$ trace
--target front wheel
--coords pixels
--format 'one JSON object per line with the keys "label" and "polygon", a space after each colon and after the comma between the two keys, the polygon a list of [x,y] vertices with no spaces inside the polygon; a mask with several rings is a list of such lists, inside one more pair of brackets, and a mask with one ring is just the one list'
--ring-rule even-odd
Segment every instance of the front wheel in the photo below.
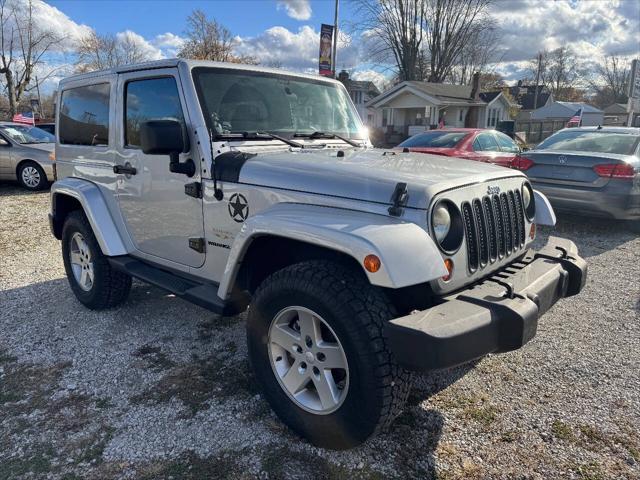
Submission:
{"label": "front wheel", "polygon": [[247,325],[249,356],[258,382],[266,398],[280,418],[294,431],[320,447],[342,449],[357,446],[389,425],[402,410],[410,389],[409,374],[396,364],[383,336],[383,324],[394,316],[394,308],[382,292],[369,284],[361,272],[333,262],[323,261],[309,261],[287,267],[268,277],[258,289],[250,307]]}
{"label": "front wheel", "polygon": [[44,189],[48,184],[47,178],[45,172],[37,163],[30,161],[25,161],[19,167],[17,173],[18,181],[21,186],[29,190],[35,191]]}

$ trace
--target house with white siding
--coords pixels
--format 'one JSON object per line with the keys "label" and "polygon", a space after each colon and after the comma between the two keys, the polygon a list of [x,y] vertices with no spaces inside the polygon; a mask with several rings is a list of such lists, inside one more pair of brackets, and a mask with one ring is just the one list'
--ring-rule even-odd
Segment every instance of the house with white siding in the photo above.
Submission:
{"label": "house with white siding", "polygon": [[443,122],[445,127],[495,128],[501,120],[510,120],[509,110],[514,106],[502,92],[491,92],[483,93],[479,91],[479,77],[475,75],[473,85],[456,85],[415,81],[404,81],[387,90],[369,101],[366,105],[373,113],[374,117],[372,126],[383,129],[386,135],[396,135],[400,137],[410,136],[425,130],[436,128]]}

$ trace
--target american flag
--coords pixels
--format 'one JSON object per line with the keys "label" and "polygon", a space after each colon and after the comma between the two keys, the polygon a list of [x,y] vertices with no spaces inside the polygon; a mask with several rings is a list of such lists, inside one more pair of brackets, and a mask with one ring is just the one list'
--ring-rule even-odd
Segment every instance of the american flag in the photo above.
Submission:
{"label": "american flag", "polygon": [[569,120],[566,125],[568,127],[572,126],[576,126],[579,127],[581,123],[582,115],[582,108],[579,109],[579,110],[574,113],[574,114]]}
{"label": "american flag", "polygon": [[33,125],[35,124],[34,117],[34,116],[32,112],[27,112],[25,113],[19,113],[13,116],[13,122],[19,123],[23,123]]}

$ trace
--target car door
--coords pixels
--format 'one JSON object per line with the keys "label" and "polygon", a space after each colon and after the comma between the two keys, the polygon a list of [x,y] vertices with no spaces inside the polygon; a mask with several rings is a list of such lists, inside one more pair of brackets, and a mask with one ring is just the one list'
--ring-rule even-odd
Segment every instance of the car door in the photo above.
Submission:
{"label": "car door", "polygon": [[15,173],[11,156],[11,143],[0,134],[0,178],[15,178]]}
{"label": "car door", "polygon": [[511,167],[513,160],[520,153],[520,149],[513,139],[501,132],[494,132],[497,142],[501,152],[494,160],[493,162],[505,167]]}
{"label": "car door", "polygon": [[500,157],[501,152],[493,132],[487,131],[478,134],[473,142],[472,147],[473,152],[471,153],[470,158],[471,159],[488,163],[495,163],[496,158]]}
{"label": "car door", "polygon": [[[185,194],[185,184],[200,181],[198,166],[194,177],[169,171],[169,155],[146,155],[140,148],[140,126],[144,121],[173,119],[183,124],[186,138],[189,122],[177,69],[158,69],[151,78],[148,72],[134,72],[120,75],[118,82],[118,111],[119,127],[116,158],[116,165],[121,173],[117,173],[117,194],[120,208],[132,240],[139,252],[155,260],[159,259],[190,267],[199,267],[205,262],[204,248],[198,248],[198,240],[204,236],[202,200]],[[180,162],[192,158],[192,152],[196,155],[196,142],[190,141],[190,151],[180,155]]]}

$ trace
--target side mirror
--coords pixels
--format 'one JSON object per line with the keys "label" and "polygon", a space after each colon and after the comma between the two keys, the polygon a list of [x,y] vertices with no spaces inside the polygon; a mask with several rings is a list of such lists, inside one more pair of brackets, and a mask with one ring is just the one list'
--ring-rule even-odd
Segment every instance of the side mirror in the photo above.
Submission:
{"label": "side mirror", "polygon": [[177,120],[150,120],[141,124],[140,131],[140,142],[143,153],[151,155],[169,155],[170,159],[170,171],[173,173],[181,173],[191,177],[195,174],[195,165],[191,159],[181,163],[179,161],[179,154],[185,151],[186,144],[182,126]]}

